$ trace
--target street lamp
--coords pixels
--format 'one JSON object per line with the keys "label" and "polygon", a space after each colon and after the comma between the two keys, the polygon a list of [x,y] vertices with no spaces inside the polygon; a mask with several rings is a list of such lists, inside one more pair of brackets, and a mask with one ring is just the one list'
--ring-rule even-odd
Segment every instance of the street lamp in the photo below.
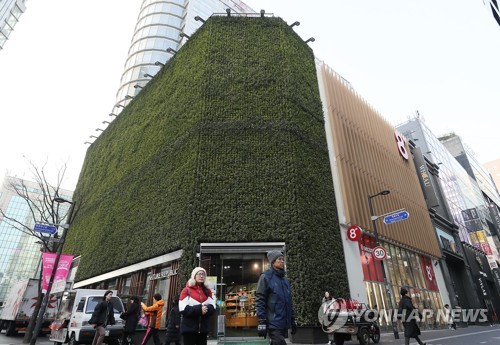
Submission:
{"label": "street lamp", "polygon": [[382,195],[384,196],[390,194],[390,190],[384,190],[374,195],[370,195],[368,196],[368,200],[370,211],[370,217],[372,221],[373,228],[375,239],[375,240],[377,247],[380,243],[379,242],[379,238],[377,228],[376,221],[378,217],[374,215],[373,209],[372,202],[371,200],[376,197]]}
{"label": "street lamp", "polygon": [[[372,199],[378,196],[384,196],[390,194],[390,190],[384,190],[380,192],[373,195],[368,195],[368,201],[370,214],[370,218],[372,222],[376,246],[380,246],[379,238],[376,221],[380,216],[374,215],[373,207],[372,203]],[[392,296],[391,289],[388,283],[384,264],[384,260],[380,260],[383,279],[383,282],[385,286],[388,302],[391,306],[395,305],[392,300]],[[399,339],[399,334],[397,329],[397,325],[392,318],[392,326],[395,339]]]}
{"label": "street lamp", "polygon": [[36,344],[37,337],[41,329],[45,314],[48,304],[53,283],[59,262],[66,236],[71,224],[73,220],[73,215],[76,203],[76,201],[70,201],[60,197],[56,197],[53,201],[59,204],[62,203],[67,203],[71,204],[68,214],[67,221],[69,223],[59,225],[63,228],[63,230],[57,249],[56,255],[53,268],[50,277],[48,284],[47,290],[42,301],[42,302],[33,333],[30,343],[30,345]]}

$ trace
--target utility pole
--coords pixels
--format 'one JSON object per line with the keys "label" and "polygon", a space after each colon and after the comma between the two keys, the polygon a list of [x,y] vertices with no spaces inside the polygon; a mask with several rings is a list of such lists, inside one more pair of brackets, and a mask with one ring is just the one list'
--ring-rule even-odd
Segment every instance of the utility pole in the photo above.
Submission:
{"label": "utility pole", "polygon": [[53,200],[58,203],[67,203],[71,204],[68,216],[68,224],[59,225],[63,228],[63,232],[60,239],[53,268],[50,277],[46,293],[45,294],[38,315],[36,323],[31,340],[30,345],[35,345],[37,338],[42,326],[44,318],[45,313],[49,302],[51,290],[62,251],[66,236],[72,222],[73,215],[76,202],[72,202],[62,198],[57,197]]}

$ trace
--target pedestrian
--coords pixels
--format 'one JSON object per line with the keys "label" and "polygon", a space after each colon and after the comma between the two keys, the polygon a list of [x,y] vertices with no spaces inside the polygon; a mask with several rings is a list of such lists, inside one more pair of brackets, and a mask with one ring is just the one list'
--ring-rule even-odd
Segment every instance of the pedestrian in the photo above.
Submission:
{"label": "pedestrian", "polygon": [[450,309],[450,306],[447,304],[444,305],[445,310],[445,314],[449,329],[457,330],[456,329],[456,324],[453,317],[452,312]]}
{"label": "pedestrian", "polygon": [[170,345],[173,341],[176,345],[180,345],[180,329],[181,315],[179,309],[179,300],[180,296],[176,295],[173,299],[173,306],[169,314],[166,324],[166,330],[165,345]]}
{"label": "pedestrian", "polygon": [[[333,299],[329,292],[330,291],[325,291],[324,294],[322,301],[322,304],[323,308],[325,314],[326,312],[333,301]],[[334,335],[332,331],[331,333],[327,333],[328,337],[328,341],[327,345],[333,345],[334,343]]]}
{"label": "pedestrian", "polygon": [[111,300],[113,296],[113,292],[109,290],[105,292],[105,293],[101,302],[98,303],[95,308],[89,321],[89,324],[93,326],[96,331],[94,338],[91,345],[101,345],[105,337],[105,328],[109,325],[114,325],[115,323],[114,313],[113,306]]}
{"label": "pedestrian", "polygon": [[158,333],[161,323],[162,314],[162,310],[164,305],[161,294],[157,293],[153,297],[153,305],[149,307],[145,304],[141,303],[142,310],[145,312],[148,317],[148,326],[144,337],[140,345],[145,345],[152,336],[155,345],[160,345],[160,341]]}
{"label": "pedestrian", "polygon": [[192,270],[190,279],[186,282],[186,287],[181,291],[179,303],[179,310],[182,315],[181,324],[181,333],[183,337],[184,345],[207,345],[207,337],[209,330],[209,323],[210,317],[215,313],[215,302],[212,295],[212,291],[208,287],[206,280],[206,271],[201,267],[197,267]]}
{"label": "pedestrian", "polygon": [[408,290],[405,288],[401,288],[400,292],[401,298],[398,309],[398,314],[401,315],[404,328],[405,345],[410,345],[410,338],[415,338],[420,345],[427,345],[421,341],[419,337],[421,333],[416,320],[416,314],[419,314],[415,307],[414,307],[410,297],[408,297]]}
{"label": "pedestrian", "polygon": [[132,340],[133,336],[135,333],[139,319],[140,315],[140,311],[139,298],[136,296],[132,296],[129,300],[129,305],[126,312],[121,313],[120,318],[125,319],[125,324],[123,333],[122,338],[122,345],[132,345],[133,341]]}
{"label": "pedestrian", "polygon": [[287,331],[291,328],[292,335],[296,333],[297,327],[295,322],[294,313],[292,302],[291,286],[285,275],[283,253],[277,250],[272,250],[267,253],[268,260],[271,265],[269,269],[262,273],[258,281],[256,293],[256,310],[259,324],[258,327],[258,335],[266,337],[268,334],[272,345],[286,345]]}

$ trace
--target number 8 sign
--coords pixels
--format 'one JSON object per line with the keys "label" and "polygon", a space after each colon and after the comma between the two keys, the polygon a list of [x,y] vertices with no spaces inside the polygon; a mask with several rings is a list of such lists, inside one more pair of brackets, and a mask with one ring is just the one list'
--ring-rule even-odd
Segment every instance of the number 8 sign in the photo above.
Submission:
{"label": "number 8 sign", "polygon": [[361,238],[362,231],[360,227],[356,225],[351,225],[347,230],[347,238],[352,241],[358,242]]}
{"label": "number 8 sign", "polygon": [[379,260],[380,261],[385,259],[387,255],[386,251],[383,247],[379,246],[376,246],[378,247],[373,248],[373,256],[375,260]]}

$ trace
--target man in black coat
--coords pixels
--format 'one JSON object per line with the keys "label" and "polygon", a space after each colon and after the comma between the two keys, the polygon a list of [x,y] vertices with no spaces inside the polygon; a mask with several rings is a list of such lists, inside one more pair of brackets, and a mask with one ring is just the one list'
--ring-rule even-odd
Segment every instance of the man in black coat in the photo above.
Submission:
{"label": "man in black coat", "polygon": [[108,290],[104,295],[102,301],[96,306],[89,322],[90,325],[94,326],[96,333],[93,340],[92,345],[102,345],[103,341],[105,337],[105,329],[107,325],[111,325],[115,324],[115,321],[113,307],[111,300],[113,295],[112,291]]}
{"label": "man in black coat", "polygon": [[404,328],[405,341],[405,345],[410,345],[410,338],[415,338],[420,345],[427,345],[421,341],[419,337],[421,333],[416,320],[417,316],[419,316],[419,312],[413,305],[410,297],[408,297],[408,290],[402,287],[400,291],[401,298],[398,309],[398,314],[401,315]]}
{"label": "man in black coat", "polygon": [[119,316],[125,320],[125,324],[122,339],[122,345],[132,345],[132,337],[136,330],[139,319],[140,314],[140,310],[139,299],[136,295],[130,298],[130,304],[126,312],[124,312]]}

